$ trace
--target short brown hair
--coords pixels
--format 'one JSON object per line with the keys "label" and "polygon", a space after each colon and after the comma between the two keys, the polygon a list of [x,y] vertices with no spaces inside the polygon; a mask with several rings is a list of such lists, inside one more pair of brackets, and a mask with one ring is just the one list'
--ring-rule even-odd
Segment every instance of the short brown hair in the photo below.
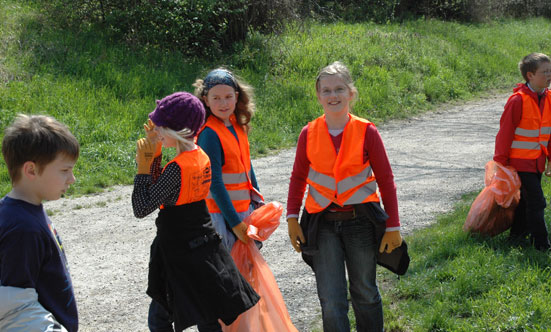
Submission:
{"label": "short brown hair", "polygon": [[23,164],[28,161],[34,162],[37,166],[39,174],[43,171],[44,167],[57,158],[60,153],[75,160],[79,157],[79,144],[76,138],[65,125],[51,117],[42,115],[30,115],[19,114],[11,125],[5,129],[4,137],[2,143],[2,153],[8,169],[12,184],[16,183],[19,179],[21,175],[20,171]]}
{"label": "short brown hair", "polygon": [[530,73],[535,73],[542,63],[551,63],[551,59],[546,55],[542,53],[531,53],[523,58],[518,65],[522,75],[525,80],[528,82],[527,73],[532,72]]}

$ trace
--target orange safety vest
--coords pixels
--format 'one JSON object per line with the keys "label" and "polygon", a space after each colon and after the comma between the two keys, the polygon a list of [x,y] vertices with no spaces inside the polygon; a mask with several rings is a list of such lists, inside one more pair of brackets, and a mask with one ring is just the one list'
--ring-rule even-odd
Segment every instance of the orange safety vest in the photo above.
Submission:
{"label": "orange safety vest", "polygon": [[367,126],[372,125],[369,121],[350,114],[350,119],[344,129],[340,149],[338,155],[335,149],[326,124],[324,115],[309,123],[307,133],[307,156],[310,163],[310,167],[307,179],[308,186],[308,193],[305,204],[306,210],[310,213],[316,213],[322,211],[333,202],[341,206],[371,202],[379,202],[377,191],[377,185],[368,159],[364,164],[364,143]]}
{"label": "orange safety vest", "polygon": [[[199,201],[205,199],[207,196],[210,188],[211,180],[211,173],[210,160],[207,154],[199,147],[197,149],[189,151],[182,152],[172,160],[163,168],[163,172],[169,164],[174,162],[179,165],[181,172],[181,186],[178,199],[175,205],[182,205]],[[159,208],[164,209],[164,205]]]}
{"label": "orange safety vest", "polygon": [[[218,136],[221,143],[224,156],[224,164],[222,167],[222,180],[237,213],[248,211],[251,201],[251,195],[256,195],[255,199],[263,200],[262,195],[253,187],[250,179],[251,173],[251,164],[248,138],[243,128],[238,124],[234,115],[231,115],[230,120],[237,135],[237,139],[221,120],[213,116],[209,116],[205,125],[215,131]],[[206,200],[208,209],[210,213],[220,213],[221,211],[212,196],[210,191]]]}
{"label": "orange safety vest", "polygon": [[521,95],[523,104],[521,121],[515,130],[509,156],[510,158],[525,159],[536,159],[541,155],[542,151],[548,156],[547,147],[551,132],[551,98],[549,95],[545,97],[543,113],[541,113],[537,102],[527,93],[520,91],[512,95]]}

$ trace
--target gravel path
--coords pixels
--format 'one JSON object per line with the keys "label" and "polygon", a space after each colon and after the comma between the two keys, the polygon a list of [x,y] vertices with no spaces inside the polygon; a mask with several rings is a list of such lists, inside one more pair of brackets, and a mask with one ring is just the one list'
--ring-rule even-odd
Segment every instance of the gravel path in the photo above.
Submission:
{"label": "gravel path", "polygon": [[[45,203],[46,208],[53,213],[52,219],[64,240],[78,303],[82,332],[95,331],[147,331],[147,311],[149,300],[146,291],[149,246],[155,234],[154,220],[156,213],[140,221],[133,217],[130,200],[132,187],[120,185],[100,194]],[[484,164],[492,157],[494,141],[506,96],[502,95],[457,106],[446,105],[440,110],[407,120],[390,122],[379,127],[394,172],[397,185],[400,216],[403,230],[406,234],[434,222],[436,215],[450,210],[461,194],[478,189],[483,185]],[[277,280],[292,319],[299,331],[311,331],[315,324],[319,324],[320,310],[316,294],[314,278],[310,269],[294,251],[288,241],[286,225],[282,217],[282,224],[266,242],[262,252]],[[253,160],[260,187],[267,201],[276,200],[285,204],[288,184],[294,158],[294,149],[283,151],[276,155]]]}

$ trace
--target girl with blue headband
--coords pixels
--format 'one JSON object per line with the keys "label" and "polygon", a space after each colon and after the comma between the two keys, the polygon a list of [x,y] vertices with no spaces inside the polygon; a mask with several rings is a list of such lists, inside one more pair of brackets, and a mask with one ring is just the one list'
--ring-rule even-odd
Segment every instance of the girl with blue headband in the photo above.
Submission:
{"label": "girl with blue headband", "polygon": [[206,201],[216,230],[222,237],[226,247],[230,252],[237,238],[246,243],[248,243],[247,226],[242,220],[250,214],[259,204],[263,204],[263,198],[259,191],[251,161],[247,133],[249,129],[249,123],[254,112],[255,107],[252,97],[252,88],[238,79],[229,71],[221,67],[210,72],[203,80],[199,79],[194,83],[196,96],[202,100],[205,106],[207,115],[205,126],[198,138],[198,145],[206,152],[210,159],[212,172],[212,180],[209,194]]}

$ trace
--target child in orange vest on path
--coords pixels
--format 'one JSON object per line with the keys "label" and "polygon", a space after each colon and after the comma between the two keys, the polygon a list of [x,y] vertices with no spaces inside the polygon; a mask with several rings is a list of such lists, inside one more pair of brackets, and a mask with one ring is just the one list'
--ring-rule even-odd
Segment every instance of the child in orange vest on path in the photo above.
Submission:
{"label": "child in orange vest on path", "polygon": [[514,94],[508,99],[500,120],[500,128],[496,137],[494,160],[505,166],[511,166],[516,169],[521,181],[521,194],[519,203],[515,211],[515,216],[510,232],[510,238],[513,242],[522,241],[528,236],[536,249],[546,251],[550,249],[548,233],[544,219],[544,210],[546,202],[541,185],[541,176],[544,171],[547,176],[551,176],[551,168],[548,161],[546,169],[546,160],[549,160],[549,139],[551,131],[551,99],[547,88],[551,81],[551,59],[543,53],[531,53],[522,59],[518,66],[526,83],[519,83],[514,90]]}
{"label": "child in orange vest on path", "polygon": [[[148,319],[150,331],[179,331],[196,324],[200,332],[222,331],[218,319],[229,325],[241,314],[256,304],[260,298],[237,269],[229,253],[222,244],[219,236],[214,230],[205,200],[210,188],[211,174],[209,157],[193,142],[204,122],[205,112],[202,101],[187,92],[177,92],[158,101],[155,110],[149,114],[148,124],[144,125],[148,137],[138,140],[136,158],[138,168],[132,195],[132,204],[135,217],[142,218],[160,208],[156,221],[157,233],[151,248],[147,294],[152,297]],[[162,146],[176,148],[177,154],[161,171]]]}
{"label": "child in orange vest on path", "polygon": [[[321,304],[324,331],[351,331],[347,313],[349,307],[345,266],[348,273],[351,297],[358,331],[383,331],[383,314],[382,303],[376,281],[376,266],[377,250],[391,252],[402,244],[395,183],[392,172],[380,134],[371,122],[350,114],[351,107],[358,93],[347,67],[339,62],[335,62],[320,71],[316,81],[317,98],[325,113],[304,127],[298,139],[296,155],[290,182],[287,206],[288,231],[292,245],[313,268],[316,279],[318,295]],[[307,184],[308,190],[300,226],[298,217]],[[383,230],[382,239],[379,246],[375,223]],[[387,213],[381,208],[377,185]],[[307,226],[316,224],[315,230]]]}
{"label": "child in orange vest on path", "polygon": [[242,220],[252,213],[255,207],[263,203],[263,198],[260,193],[251,161],[247,134],[249,122],[254,112],[254,104],[252,98],[252,88],[237,78],[230,71],[221,68],[210,71],[203,80],[199,79],[194,83],[196,96],[202,100],[206,108],[207,116],[205,126],[198,138],[198,145],[206,152],[210,159],[212,172],[212,180],[209,194],[207,198],[207,205],[213,221],[214,227],[221,236],[227,249],[231,251],[236,238],[246,243],[248,243],[247,226]]}

